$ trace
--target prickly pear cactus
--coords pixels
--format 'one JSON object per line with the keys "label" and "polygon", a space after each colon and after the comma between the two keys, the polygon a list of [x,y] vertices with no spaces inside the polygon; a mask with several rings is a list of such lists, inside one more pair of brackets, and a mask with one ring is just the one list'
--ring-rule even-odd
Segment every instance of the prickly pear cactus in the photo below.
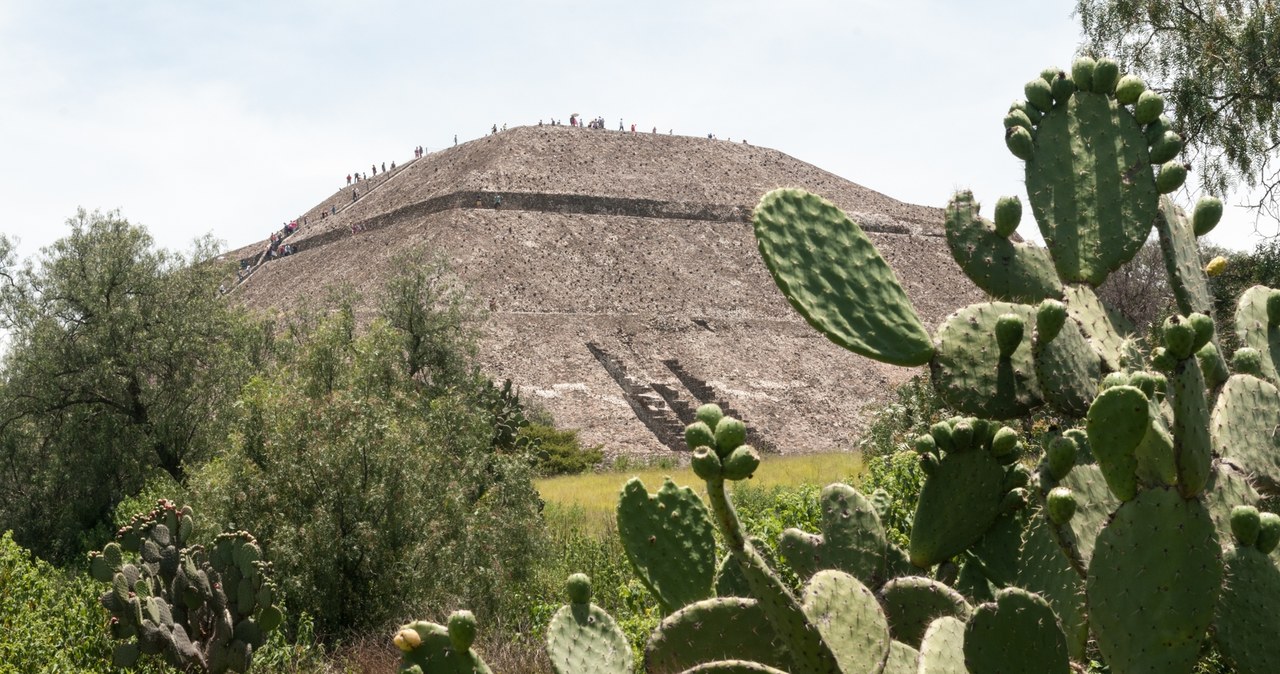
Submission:
{"label": "prickly pear cactus", "polygon": [[640,479],[633,479],[624,486],[617,508],[618,529],[628,557],[637,574],[668,612],[711,596],[716,569],[715,545],[711,522],[705,506],[691,489],[678,487],[670,480],[666,481],[656,494],[649,494]]}
{"label": "prickly pear cactus", "polygon": [[393,639],[393,643],[401,652],[401,660],[398,671],[410,674],[491,674],[491,670],[471,647],[475,637],[475,618],[467,611],[458,611],[451,615],[447,627],[427,621],[418,621],[402,626]]}
{"label": "prickly pear cactus", "polygon": [[112,585],[99,601],[109,611],[112,637],[121,642],[112,654],[115,666],[132,667],[142,655],[162,655],[169,664],[185,670],[214,673],[248,671],[254,651],[264,643],[269,632],[279,627],[284,617],[274,603],[277,591],[271,576],[271,564],[262,559],[262,550],[247,531],[220,535],[209,552],[188,540],[193,529],[193,514],[189,505],[180,509],[165,499],[149,514],[137,516],[117,533],[116,540],[90,556],[90,572],[96,580]]}
{"label": "prickly pear cactus", "polygon": [[591,602],[591,580],[583,574],[575,574],[566,582],[570,603],[562,607],[553,617],[547,629],[546,643],[548,655],[557,674],[625,674],[632,669],[632,653],[626,637],[610,615]]}
{"label": "prickly pear cactus", "polygon": [[[921,568],[929,568],[958,554],[978,541],[1002,513],[1021,507],[1023,497],[1017,469],[1018,434],[1011,429],[982,420],[961,418],[935,424],[929,435],[917,439],[917,448],[921,450],[921,466],[927,476],[918,501],[910,539],[909,555],[912,563]],[[955,508],[956,503],[965,503],[965,508]]]}
{"label": "prickly pear cactus", "polygon": [[1226,580],[1214,620],[1214,642],[1239,673],[1280,671],[1280,641],[1274,637],[1280,633],[1280,615],[1274,610],[1280,599],[1280,572],[1270,554],[1280,540],[1280,517],[1270,513],[1261,513],[1251,506],[1238,506],[1232,514],[1231,523],[1234,543],[1225,558]]}
{"label": "prickly pear cactus", "polygon": [[814,535],[793,528],[784,531],[778,547],[793,570],[805,580],[821,569],[841,570],[851,574],[869,586],[879,586],[892,571],[885,553],[891,544],[886,539],[884,529],[874,505],[855,489],[847,485],[836,483],[824,488],[818,498],[822,514],[822,535]]}

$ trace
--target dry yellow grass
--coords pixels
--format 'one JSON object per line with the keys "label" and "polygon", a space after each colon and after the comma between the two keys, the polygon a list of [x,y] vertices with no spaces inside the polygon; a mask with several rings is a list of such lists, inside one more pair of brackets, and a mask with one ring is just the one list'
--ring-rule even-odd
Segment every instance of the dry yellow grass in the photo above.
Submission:
{"label": "dry yellow grass", "polygon": [[[536,481],[535,485],[544,500],[561,508],[580,512],[586,525],[593,527],[612,520],[621,488],[632,477],[639,477],[650,491],[655,491],[668,475],[680,486],[691,486],[705,497],[705,487],[688,467],[676,469],[646,468],[616,472],[596,473],[549,478]],[[754,479],[742,483],[756,487],[791,486],[805,484],[824,485],[836,481],[852,480],[861,474],[864,467],[860,453],[825,453],[782,457],[765,455]]]}

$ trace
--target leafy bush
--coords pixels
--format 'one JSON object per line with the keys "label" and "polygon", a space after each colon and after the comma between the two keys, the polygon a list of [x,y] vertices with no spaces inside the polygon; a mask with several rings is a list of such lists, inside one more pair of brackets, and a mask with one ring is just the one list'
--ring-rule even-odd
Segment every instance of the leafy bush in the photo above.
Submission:
{"label": "leafy bush", "polygon": [[526,441],[535,473],[541,477],[582,473],[590,469],[603,460],[603,453],[600,447],[583,447],[578,437],[578,431],[574,429],[558,429],[553,426],[535,422],[527,425],[520,430],[519,437]]}
{"label": "leafy bush", "polygon": [[894,390],[895,400],[881,407],[873,413],[873,417],[857,447],[866,458],[892,454],[907,448],[912,438],[927,429],[931,424],[956,414],[940,399],[928,376],[920,375],[909,380]]}
{"label": "leafy bush", "polygon": [[85,574],[68,573],[34,557],[32,553],[15,543],[9,531],[0,536],[0,670],[8,672],[100,672],[110,660],[112,645],[107,629],[107,613],[98,605],[99,585]]}

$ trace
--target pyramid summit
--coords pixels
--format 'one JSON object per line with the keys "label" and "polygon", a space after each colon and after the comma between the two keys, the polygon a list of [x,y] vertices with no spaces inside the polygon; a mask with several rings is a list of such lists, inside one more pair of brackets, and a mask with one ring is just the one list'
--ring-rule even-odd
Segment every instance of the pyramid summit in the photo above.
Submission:
{"label": "pyramid summit", "polygon": [[561,427],[581,428],[581,439],[616,455],[683,451],[682,431],[699,405],[714,401],[749,424],[757,447],[787,453],[850,447],[866,422],[866,409],[889,399],[893,389],[919,371],[876,363],[843,350],[806,325],[776,288],[756,248],[749,216],[760,196],[777,187],[800,187],[826,197],[859,222],[894,269],[925,324],[937,325],[949,312],[982,297],[952,260],[942,230],[942,209],[905,204],[771,149],[704,138],[541,126],[519,127],[424,156],[334,193],[305,213],[306,224],[288,238],[294,254],[264,262],[265,241],[229,253],[250,271],[229,296],[252,308],[287,310],[339,280],[355,285],[371,308],[393,257],[406,249],[442,255],[488,313],[480,342],[480,365],[495,380],[510,378],[523,394],[547,409]]}

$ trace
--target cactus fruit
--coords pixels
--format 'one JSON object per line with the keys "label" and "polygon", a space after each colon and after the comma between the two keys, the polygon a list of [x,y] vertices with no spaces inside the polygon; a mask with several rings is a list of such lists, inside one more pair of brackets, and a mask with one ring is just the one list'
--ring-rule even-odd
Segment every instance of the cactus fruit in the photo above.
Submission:
{"label": "cactus fruit", "polygon": [[1020,222],[1022,213],[1022,207],[1020,199],[1014,195],[998,198],[994,213],[994,227],[997,235],[1007,238],[1015,232]]}
{"label": "cactus fruit", "polygon": [[1175,160],[1170,160],[1161,165],[1160,170],[1156,176],[1156,185],[1157,191],[1161,194],[1168,194],[1177,190],[1184,183],[1187,176],[1187,165],[1180,163]]}
{"label": "cactus fruit", "polygon": [[1214,229],[1221,219],[1223,212],[1223,204],[1221,200],[1215,197],[1203,197],[1197,203],[1192,216],[1193,231],[1196,237],[1204,236]]}
{"label": "cactus fruit", "polygon": [[861,228],[830,202],[795,189],[779,189],[765,196],[755,210],[754,225],[761,255],[779,287],[799,313],[814,327],[844,348],[879,361],[906,366],[923,365],[933,356],[933,344],[891,268],[887,265]]}
{"label": "cactus fruit", "polygon": [[1223,256],[1216,256],[1206,264],[1205,269],[1206,275],[1212,278],[1220,275],[1227,269],[1227,259]]}
{"label": "cactus fruit", "polygon": [[1103,57],[1097,60],[1093,73],[1092,90],[1095,93],[1110,95],[1116,93],[1120,76],[1118,63],[1110,58]]}
{"label": "cactus fruit", "polygon": [[1041,77],[1029,81],[1024,87],[1024,93],[1029,103],[1043,113],[1048,113],[1053,107],[1054,103],[1052,89],[1048,81]]}
{"label": "cactus fruit", "polygon": [[1051,521],[1055,524],[1061,526],[1067,524],[1077,511],[1077,503],[1074,493],[1070,488],[1060,486],[1052,489],[1046,499],[1046,511]]}
{"label": "cactus fruit", "polygon": [[[274,593],[270,562],[263,561],[256,541],[246,532],[220,534],[211,552],[188,541],[194,516],[189,506],[179,510],[173,503],[161,499],[149,514],[135,516],[100,553],[92,553],[89,564],[95,578],[112,586],[99,600],[111,614],[112,638],[125,642],[114,651],[121,667],[143,655],[162,655],[172,665],[185,670],[217,673],[246,670],[251,663],[253,651],[264,644],[267,634],[283,622],[279,609],[270,603]],[[238,564],[220,549],[241,556],[245,563]],[[127,553],[140,563],[126,560]]]}
{"label": "cactus fruit", "polygon": [[1096,67],[1096,62],[1093,58],[1085,56],[1077,59],[1073,63],[1071,77],[1077,87],[1082,91],[1091,91],[1093,84],[1093,73]]}
{"label": "cactus fruit", "polygon": [[1156,121],[1164,111],[1164,100],[1161,95],[1151,90],[1148,90],[1141,93],[1134,105],[1133,115],[1135,120],[1140,124],[1146,125]]}
{"label": "cactus fruit", "polygon": [[1115,95],[1118,102],[1125,105],[1130,105],[1135,104],[1146,90],[1145,83],[1138,77],[1131,75],[1126,75],[1119,80],[1115,90]]}
{"label": "cactus fruit", "polygon": [[[582,574],[573,574],[566,585],[571,602],[558,610],[547,627],[546,642],[548,654],[556,674],[625,674],[631,671],[633,662],[632,653],[626,637],[610,615],[591,602],[590,579]],[[424,667],[424,672],[433,672],[430,668]],[[451,617],[450,628],[451,633],[454,621]]]}
{"label": "cactus fruit", "polygon": [[710,517],[703,503],[691,489],[678,487],[668,478],[656,494],[650,495],[640,480],[633,477],[624,487],[617,508],[618,529],[628,560],[645,585],[668,612],[711,596],[716,567],[715,544]]}

